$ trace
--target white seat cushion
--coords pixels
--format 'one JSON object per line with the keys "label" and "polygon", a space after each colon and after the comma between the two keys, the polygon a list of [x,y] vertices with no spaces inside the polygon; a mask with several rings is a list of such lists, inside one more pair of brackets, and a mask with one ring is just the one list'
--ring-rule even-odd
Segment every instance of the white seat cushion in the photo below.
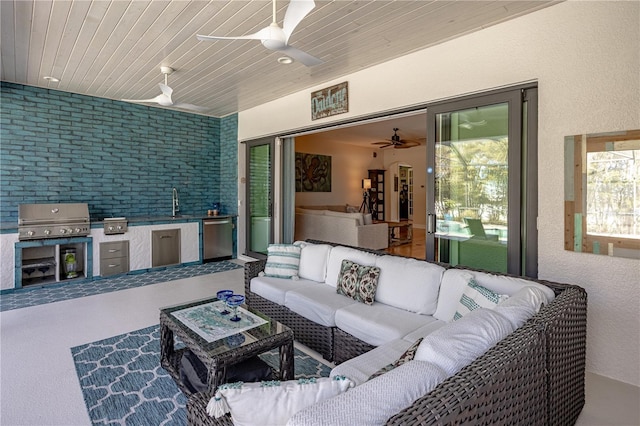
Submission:
{"label": "white seat cushion", "polygon": [[538,288],[545,294],[550,302],[555,298],[555,294],[551,288],[535,282],[520,278],[491,274],[483,272],[459,269],[448,269],[443,273],[438,299],[437,308],[433,316],[440,320],[450,322],[453,318],[460,298],[470,279],[474,279],[476,283],[498,294],[513,295],[524,287],[531,286]]}
{"label": "white seat cushion", "polygon": [[385,424],[390,417],[409,406],[417,399],[433,390],[439,384],[446,379],[447,375],[443,370],[431,363],[412,360],[390,371],[332,398],[310,406],[300,411],[291,417],[286,425],[293,426],[369,426],[377,426]]}
{"label": "white seat cushion", "polygon": [[334,289],[336,288],[343,260],[346,259],[364,266],[375,266],[377,255],[359,250],[341,246],[336,246],[331,249],[327,266],[327,275],[325,281],[326,284],[331,285]]}
{"label": "white seat cushion", "polygon": [[410,332],[435,320],[432,316],[420,315],[376,302],[372,305],[356,303],[337,310],[335,317],[335,323],[340,329],[373,346],[379,346],[394,340],[401,338]]}
{"label": "white seat cushion", "polygon": [[284,305],[292,311],[314,322],[324,326],[331,327],[335,327],[335,315],[337,310],[346,306],[359,303],[348,297],[338,294],[335,289],[325,285],[318,284],[302,287],[288,291],[285,296]]}
{"label": "white seat cushion", "polygon": [[424,337],[444,326],[449,323],[442,321],[438,320],[434,318],[434,321],[424,325],[424,326],[420,327],[404,336],[403,339],[408,342],[414,342],[420,338]]}
{"label": "white seat cushion", "polygon": [[396,361],[413,343],[402,339],[397,339],[393,341],[377,347],[372,350],[344,362],[333,368],[329,376],[345,376],[352,380],[357,386],[367,381],[370,376],[382,368]]}
{"label": "white seat cushion", "polygon": [[376,259],[376,264],[380,269],[380,273],[375,300],[388,305],[425,315],[431,315],[435,312],[438,300],[438,295],[441,279],[445,269],[438,265],[414,259],[395,256],[381,256]]}
{"label": "white seat cushion", "polygon": [[285,305],[285,294],[290,290],[307,286],[317,286],[321,284],[308,280],[295,280],[271,277],[263,276],[255,277],[250,281],[250,290],[254,293],[264,298],[280,305]]}

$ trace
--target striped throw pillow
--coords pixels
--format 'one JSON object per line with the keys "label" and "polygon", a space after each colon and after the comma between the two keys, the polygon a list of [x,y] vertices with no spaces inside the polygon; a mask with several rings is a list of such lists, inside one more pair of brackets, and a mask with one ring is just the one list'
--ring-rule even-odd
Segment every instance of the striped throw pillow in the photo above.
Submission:
{"label": "striped throw pillow", "polygon": [[500,295],[476,283],[472,278],[468,283],[459,301],[456,312],[454,315],[453,320],[455,321],[472,311],[478,308],[485,308],[492,309],[499,303],[509,297],[508,295]]}
{"label": "striped throw pillow", "polygon": [[297,279],[300,260],[301,247],[289,244],[272,244],[268,246],[268,256],[264,271],[264,275],[270,277]]}

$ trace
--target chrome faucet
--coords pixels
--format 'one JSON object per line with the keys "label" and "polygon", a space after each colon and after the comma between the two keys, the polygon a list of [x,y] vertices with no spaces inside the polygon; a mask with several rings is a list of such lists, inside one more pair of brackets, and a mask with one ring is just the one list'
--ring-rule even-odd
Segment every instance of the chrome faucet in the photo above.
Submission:
{"label": "chrome faucet", "polygon": [[178,193],[176,188],[173,188],[172,193],[172,216],[175,217],[177,212],[179,212],[179,204]]}

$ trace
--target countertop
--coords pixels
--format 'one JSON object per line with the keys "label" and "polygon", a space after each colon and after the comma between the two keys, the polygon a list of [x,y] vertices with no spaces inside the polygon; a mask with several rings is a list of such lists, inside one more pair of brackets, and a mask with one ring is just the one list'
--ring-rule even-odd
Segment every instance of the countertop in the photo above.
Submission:
{"label": "countertop", "polygon": [[[143,216],[125,217],[129,226],[136,226],[165,223],[172,223],[191,222],[205,220],[220,220],[238,217],[235,215],[227,215],[210,216],[206,215],[178,215],[174,217],[170,216],[155,215]],[[17,233],[18,226],[17,221],[13,222],[4,222],[0,223],[0,233]],[[103,217],[92,217],[90,220],[91,228],[100,228],[104,226],[104,219],[110,219]]]}

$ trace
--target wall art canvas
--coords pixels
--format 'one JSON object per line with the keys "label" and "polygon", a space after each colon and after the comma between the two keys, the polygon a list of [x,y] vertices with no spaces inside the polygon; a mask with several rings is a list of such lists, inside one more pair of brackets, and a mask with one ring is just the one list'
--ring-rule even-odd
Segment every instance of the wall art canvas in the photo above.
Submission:
{"label": "wall art canvas", "polygon": [[295,157],[295,184],[296,192],[331,192],[331,156],[296,152]]}

